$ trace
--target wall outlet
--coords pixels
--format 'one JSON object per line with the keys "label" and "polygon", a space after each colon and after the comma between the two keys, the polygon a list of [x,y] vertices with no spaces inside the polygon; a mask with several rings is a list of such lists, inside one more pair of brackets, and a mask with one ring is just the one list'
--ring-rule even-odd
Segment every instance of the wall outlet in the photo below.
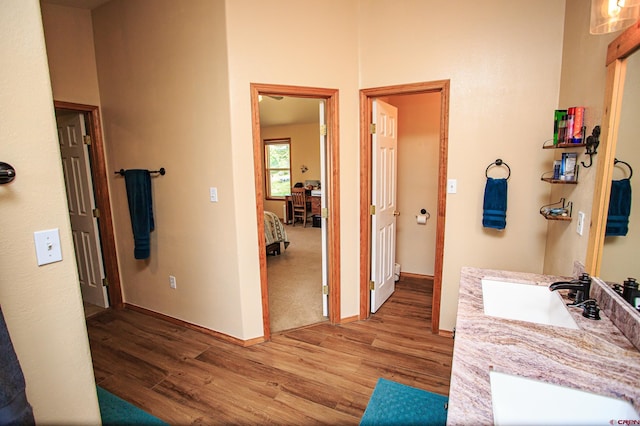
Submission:
{"label": "wall outlet", "polygon": [[457,191],[457,179],[448,179],[447,184],[447,193],[451,194],[455,194]]}
{"label": "wall outlet", "polygon": [[175,276],[171,275],[169,276],[170,288],[175,289],[176,289],[176,280]]}
{"label": "wall outlet", "polygon": [[213,202],[218,202],[218,197],[217,188],[215,187],[210,187],[210,201]]}
{"label": "wall outlet", "polygon": [[576,231],[578,234],[582,236],[583,235],[584,227],[585,213],[580,211],[581,212],[578,212],[577,224]]}

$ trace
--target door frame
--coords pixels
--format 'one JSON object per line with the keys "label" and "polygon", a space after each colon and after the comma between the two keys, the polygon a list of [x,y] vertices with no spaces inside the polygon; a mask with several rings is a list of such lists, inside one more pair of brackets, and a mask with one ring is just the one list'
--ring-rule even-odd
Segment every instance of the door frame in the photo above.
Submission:
{"label": "door frame", "polygon": [[120,276],[116,252],[116,248],[108,183],[105,153],[99,107],[91,105],[87,105],[54,100],[54,110],[66,110],[84,114],[86,129],[92,141],[89,146],[90,158],[90,168],[93,181],[93,188],[96,205],[100,212],[100,216],[98,222],[103,261],[104,271],[108,284],[109,306],[118,309],[124,308],[122,297]]}
{"label": "door frame", "polygon": [[438,195],[436,225],[436,242],[431,327],[434,334],[439,334],[439,323],[441,299],[446,209],[446,192],[448,149],[448,128],[450,80],[438,80],[440,81],[424,82],[364,89],[360,89],[360,306],[359,319],[367,319],[370,314],[370,283],[371,245],[371,222],[370,217],[371,195],[371,139],[370,126],[372,114],[372,102],[374,98],[396,95],[404,95],[428,93],[441,93],[440,114],[439,157],[438,178]]}
{"label": "door frame", "polygon": [[256,202],[256,215],[258,235],[260,276],[263,316],[264,339],[269,341],[271,336],[268,291],[266,252],[264,236],[264,201],[265,179],[263,171],[263,149],[260,129],[259,110],[259,95],[291,96],[318,99],[324,99],[326,103],[325,115],[327,130],[326,174],[328,193],[326,198],[328,211],[327,226],[327,245],[329,308],[329,320],[331,324],[339,324],[341,319],[340,304],[340,246],[339,157],[338,96],[338,90],[319,88],[284,85],[250,83],[255,186]]}

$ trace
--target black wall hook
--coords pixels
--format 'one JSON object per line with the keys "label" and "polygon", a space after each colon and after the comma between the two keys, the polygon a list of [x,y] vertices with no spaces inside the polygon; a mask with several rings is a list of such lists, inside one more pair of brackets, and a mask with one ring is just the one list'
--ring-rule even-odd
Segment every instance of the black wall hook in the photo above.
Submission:
{"label": "black wall hook", "polygon": [[585,154],[589,156],[589,162],[588,166],[583,160],[581,163],[583,167],[588,168],[593,165],[592,159],[593,155],[597,155],[597,149],[599,145],[599,137],[601,132],[600,125],[594,127],[593,131],[591,136],[587,137],[586,142],[586,150]]}
{"label": "black wall hook", "polygon": [[2,162],[0,162],[0,184],[5,184],[10,182],[14,180],[16,175],[16,171],[15,170],[10,164]]}

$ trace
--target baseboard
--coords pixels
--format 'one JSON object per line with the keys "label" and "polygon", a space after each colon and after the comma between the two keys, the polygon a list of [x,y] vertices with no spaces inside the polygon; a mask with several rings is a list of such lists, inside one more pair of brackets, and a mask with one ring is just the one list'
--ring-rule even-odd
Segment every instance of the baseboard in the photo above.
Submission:
{"label": "baseboard", "polygon": [[439,336],[447,337],[449,338],[453,338],[453,333],[452,331],[444,330],[439,330],[438,333]]}
{"label": "baseboard", "polygon": [[127,303],[125,303],[124,308],[161,319],[171,323],[185,327],[208,335],[220,340],[240,346],[247,347],[264,342],[265,341],[264,337],[260,337],[247,340],[240,339],[200,326],[160,313],[151,310]]}
{"label": "baseboard", "polygon": [[340,319],[340,324],[344,324],[358,321],[360,320],[358,315],[354,315],[354,316],[343,318]]}
{"label": "baseboard", "polygon": [[435,276],[431,275],[419,274],[414,273],[400,272],[400,277],[403,278],[411,278],[424,279],[428,279],[433,280]]}

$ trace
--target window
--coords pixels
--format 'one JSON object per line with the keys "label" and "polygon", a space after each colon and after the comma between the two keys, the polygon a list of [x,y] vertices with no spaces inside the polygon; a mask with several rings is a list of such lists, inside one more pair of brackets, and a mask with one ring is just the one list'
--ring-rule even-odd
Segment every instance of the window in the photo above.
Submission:
{"label": "window", "polygon": [[291,168],[290,145],[290,138],[285,139],[272,139],[264,140],[265,154],[266,197],[269,199],[281,199],[291,194]]}

